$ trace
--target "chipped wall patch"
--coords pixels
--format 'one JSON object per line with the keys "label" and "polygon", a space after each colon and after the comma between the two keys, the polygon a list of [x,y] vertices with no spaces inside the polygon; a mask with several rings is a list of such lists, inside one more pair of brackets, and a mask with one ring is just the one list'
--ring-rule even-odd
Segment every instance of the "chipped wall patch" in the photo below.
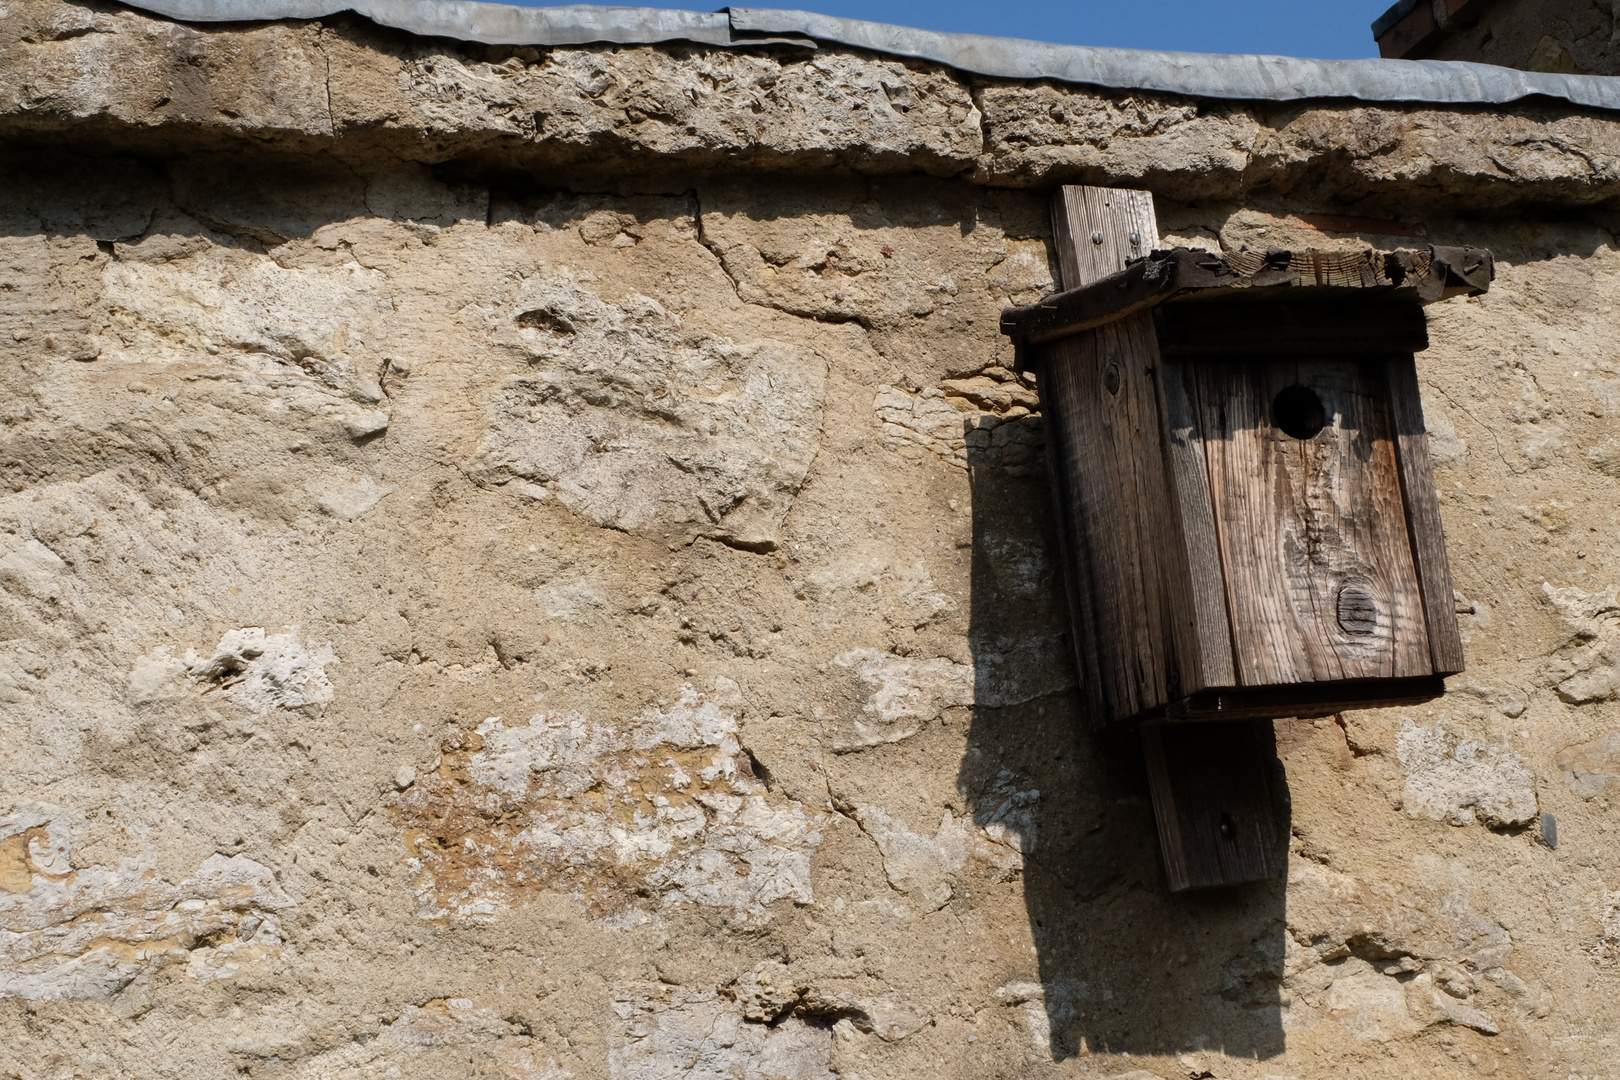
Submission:
{"label": "chipped wall patch", "polygon": [[963,379],[946,379],[938,386],[915,390],[888,384],[880,387],[872,403],[885,441],[891,448],[920,447],[931,451],[948,464],[963,468],[985,466],[1004,469],[1010,476],[1030,476],[1039,473],[1043,465],[1044,432],[1037,393],[1006,368],[992,367],[985,374]]}
{"label": "chipped wall patch", "polygon": [[373,509],[395,489],[391,486],[379,483],[369,476],[353,474],[312,487],[316,507],[321,513],[346,521],[357,519]]}
{"label": "chipped wall patch", "polygon": [[919,446],[937,455],[948,464],[966,469],[968,463],[963,413],[973,407],[964,400],[962,409],[952,404],[941,389],[934,388],[915,393],[896,386],[887,385],[880,388],[872,404],[881,423],[884,439],[891,446]]}
{"label": "chipped wall patch", "polygon": [[856,557],[843,558],[833,565],[811,572],[802,584],[806,596],[819,603],[832,604],[858,603],[861,596],[876,609],[890,626],[916,629],[935,622],[958,609],[958,604],[938,588],[928,569],[918,560],[907,565],[889,551],[869,548]]}
{"label": "chipped wall patch", "polygon": [[1080,1005],[1093,996],[1091,988],[1083,979],[1059,978],[1042,983],[1022,981],[1009,983],[996,989],[994,999],[1004,1006],[1018,1008],[1034,1048],[1042,1052],[1050,1051],[1055,1040],[1061,1048],[1070,1053],[1078,1052],[1082,1039],[1070,1031],[1070,1026],[1080,1017]]}
{"label": "chipped wall patch", "polygon": [[1620,959],[1620,889],[1603,892],[1599,918],[1601,929],[1599,944],[1599,954],[1608,960]]}
{"label": "chipped wall patch", "polygon": [[974,668],[945,658],[916,659],[897,656],[870,648],[852,650],[836,657],[833,662],[838,667],[852,670],[871,690],[858,718],[853,720],[853,737],[847,742],[850,747],[871,746],[903,740],[950,708],[974,704]]}
{"label": "chipped wall patch", "polygon": [[202,983],[234,977],[249,964],[264,971],[286,952],[276,913],[296,906],[269,868],[243,856],[212,855],[188,878],[174,885],[138,861],[125,861],[116,868],[95,865],[73,868],[68,811],[45,804],[28,804],[0,820],[0,996],[37,1000],[109,1000],[131,983],[171,964],[182,963],[191,977]]}
{"label": "chipped wall patch", "polygon": [[571,582],[541,586],[535,590],[535,596],[543,611],[550,617],[568,620],[578,619],[606,607],[606,598],[598,588],[586,581]]}
{"label": "chipped wall patch", "polygon": [[185,670],[191,679],[223,691],[241,706],[264,714],[276,709],[325,704],[332,700],[333,689],[324,668],[338,660],[330,646],[305,646],[292,632],[267,636],[260,626],[227,632],[208,659],[188,651]]}
{"label": "chipped wall patch", "polygon": [[694,1080],[835,1080],[832,1068],[833,1034],[830,1027],[790,1015],[769,1025],[744,1018],[742,1006],[714,992],[659,984],[626,984],[615,987],[612,1005],[614,1022],[609,1052],[609,1074],[612,1080],[662,1080],[677,1076]]}
{"label": "chipped wall patch", "polygon": [[1544,582],[1542,591],[1550,604],[1557,610],[1566,640],[1549,663],[1547,669],[1560,699],[1569,704],[1582,705],[1611,700],[1620,694],[1620,603],[1613,585],[1597,592],[1571,587],[1561,589]]}
{"label": "chipped wall patch", "polygon": [[485,1051],[501,1080],[571,1080],[573,1074],[536,1052],[535,1040],[490,1008],[479,1006],[472,998],[435,999],[420,1006],[407,1005],[393,1022],[386,1024],[378,1035],[325,1052],[304,1063],[293,1074],[295,1080],[366,1080],[397,1076],[425,1051],[447,1046]]}
{"label": "chipped wall patch", "polygon": [[1397,757],[1406,774],[1405,803],[1408,814],[1464,826],[1479,821],[1495,827],[1529,824],[1538,813],[1533,777],[1522,758],[1506,745],[1489,745],[1476,740],[1455,740],[1438,727],[1421,728],[1407,719],[1397,737]]}
{"label": "chipped wall patch", "polygon": [[572,511],[603,527],[660,536],[672,529],[764,549],[776,546],[777,534],[819,448],[826,364],[808,349],[774,341],[739,344],[716,336],[685,333],[678,317],[647,296],[632,296],[610,305],[566,269],[550,280],[531,282],[524,289],[517,318],[520,346],[529,356],[531,371],[508,382],[490,403],[490,422],[471,471],[480,482],[498,485],[517,479],[554,496]]}
{"label": "chipped wall patch", "polygon": [[725,909],[739,922],[764,922],[776,900],[811,903],[810,857],[821,839],[827,816],[767,790],[752,774],[748,758],[738,746],[736,721],[688,685],[675,705],[664,711],[650,709],[620,727],[572,715],[539,715],[509,728],[497,717],[445,742],[439,769],[401,794],[394,810],[418,875],[415,887],[422,918],[489,919],[530,893],[569,892],[604,917],[638,911],[645,897],[661,905],[694,904]]}
{"label": "chipped wall patch", "polygon": [[1423,1025],[1414,1021],[1408,1005],[1406,989],[1396,978],[1382,974],[1361,958],[1352,957],[1334,966],[1334,977],[1323,998],[1324,1013],[1340,1025],[1358,1042],[1387,1042],[1398,1037],[1416,1033]]}
{"label": "chipped wall patch", "polygon": [[1611,731],[1595,740],[1567,747],[1559,752],[1555,761],[1570,789],[1585,800],[1603,796],[1613,781],[1620,777],[1620,731]]}
{"label": "chipped wall patch", "polygon": [[1003,881],[1023,866],[1024,856],[1033,850],[1035,842],[1033,809],[1039,799],[1039,791],[1017,788],[1009,775],[999,778],[994,793],[1006,796],[981,826],[945,811],[933,837],[922,836],[879,807],[859,807],[855,820],[879,848],[886,878],[894,889],[912,896],[928,910],[937,910],[950,900],[954,892],[953,879],[973,858],[989,866],[993,877]]}

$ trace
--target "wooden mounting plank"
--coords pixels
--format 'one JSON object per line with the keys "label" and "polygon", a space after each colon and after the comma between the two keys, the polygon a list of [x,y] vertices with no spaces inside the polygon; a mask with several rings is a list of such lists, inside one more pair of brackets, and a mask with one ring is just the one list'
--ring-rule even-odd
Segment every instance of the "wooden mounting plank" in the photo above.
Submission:
{"label": "wooden mounting plank", "polygon": [[1129,261],[1147,256],[1155,250],[1158,238],[1156,218],[1151,192],[1070,185],[1059,188],[1054,194],[1052,208],[1054,239],[1066,291],[1082,288],[1125,271]]}
{"label": "wooden mounting plank", "polygon": [[1466,665],[1455,609],[1454,590],[1446,549],[1421,402],[1421,394],[1414,359],[1404,356],[1388,360],[1384,368],[1391,401],[1401,484],[1409,537],[1420,583],[1433,670],[1443,676],[1461,673]]}
{"label": "wooden mounting plank", "polygon": [[[1191,694],[1235,683],[1232,642],[1201,436],[1201,418],[1186,390],[1189,367],[1160,357],[1150,305],[1162,283],[1151,278],[1161,265],[1138,257],[1157,241],[1150,194],[1070,187],[1053,197],[1054,232],[1065,284],[1073,286],[1108,277],[1114,284],[1095,310],[1110,309],[1115,318],[1035,349],[1050,466],[1082,684],[1094,719],[1101,725],[1162,711]],[[1256,843],[1287,834],[1286,824],[1273,821],[1266,771],[1272,765],[1249,725],[1214,723],[1216,749],[1205,751],[1205,735],[1143,734],[1166,866],[1176,889],[1275,875],[1275,861],[1262,856]],[[1237,842],[1219,835],[1223,820],[1232,823]],[[1084,301],[1063,313],[1069,318],[1084,312]],[[1220,772],[1214,779],[1199,773],[1207,764]],[[1256,792],[1237,790],[1259,777]]]}
{"label": "wooden mounting plank", "polygon": [[1141,733],[1168,882],[1171,892],[1284,877],[1288,831],[1272,785],[1278,767],[1272,723],[1267,720],[1189,724],[1145,723]]}

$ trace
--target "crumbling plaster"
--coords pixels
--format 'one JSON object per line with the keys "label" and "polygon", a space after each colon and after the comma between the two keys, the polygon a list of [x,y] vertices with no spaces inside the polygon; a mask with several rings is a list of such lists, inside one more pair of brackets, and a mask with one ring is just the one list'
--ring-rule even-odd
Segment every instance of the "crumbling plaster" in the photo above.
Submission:
{"label": "crumbling plaster", "polygon": [[[0,1076],[747,1078],[1614,1076],[1620,972],[1620,613],[1613,495],[1620,458],[1612,117],[1542,104],[1488,110],[1215,104],[1052,86],[991,85],[887,58],[785,49],[473,49],[402,38],[355,20],[195,30],[109,6],[12,0],[0,25],[5,167],[0,243]],[[1489,295],[1431,308],[1432,347],[1419,361],[1470,667],[1439,703],[1277,725],[1294,824],[1288,882],[1200,895],[1166,895],[1145,782],[1130,747],[1096,740],[1081,717],[1045,486],[1038,389],[1014,375],[997,313],[1053,288],[1043,187],[1067,178],[1154,187],[1165,240],[1228,247],[1471,242],[1494,249],[1500,274]],[[1541,841],[1540,814],[1557,815],[1560,846]]]}

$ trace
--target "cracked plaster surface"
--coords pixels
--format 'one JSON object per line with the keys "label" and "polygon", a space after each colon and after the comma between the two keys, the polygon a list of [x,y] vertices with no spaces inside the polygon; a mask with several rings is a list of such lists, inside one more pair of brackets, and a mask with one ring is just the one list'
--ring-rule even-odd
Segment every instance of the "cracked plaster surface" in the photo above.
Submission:
{"label": "cracked plaster surface", "polygon": [[[191,28],[108,7],[27,0],[0,21],[0,124],[49,146],[6,162],[0,238],[0,822],[0,1044],[32,1075],[334,1076],[656,1077],[693,1063],[717,1076],[1157,1076],[1466,1075],[1598,1074],[1611,1061],[1620,882],[1611,837],[1612,421],[1620,396],[1610,323],[1620,266],[1606,217],[1580,208],[1612,191],[1609,120],[1533,106],[1483,113],[1316,104],[1279,113],[1054,86],[973,86],[947,71],[851,54],[643,49],[484,53],[385,35],[354,18],[266,27]],[[1390,236],[1325,233],[1306,219],[1345,205],[1434,242],[1485,243],[1499,258],[1489,295],[1435,306],[1421,369],[1470,670],[1434,705],[1277,723],[1294,831],[1288,882],[1195,901],[1163,895],[1153,821],[1130,757],[1090,736],[1079,711],[1057,542],[1046,506],[1038,385],[1015,375],[997,315],[1054,287],[1043,199],[1015,186],[1077,178],[1155,186],[1163,236],[1213,247],[1390,245]],[[1519,221],[1513,200],[1545,200],[1559,215]],[[1540,839],[1539,814],[1560,823],[1558,849]]]}

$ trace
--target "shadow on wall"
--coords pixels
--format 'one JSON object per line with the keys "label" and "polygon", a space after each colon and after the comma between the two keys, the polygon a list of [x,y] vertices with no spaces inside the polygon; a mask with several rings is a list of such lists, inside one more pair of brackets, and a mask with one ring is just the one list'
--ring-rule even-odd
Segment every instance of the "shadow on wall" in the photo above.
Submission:
{"label": "shadow on wall", "polygon": [[[1038,957],[1039,983],[1012,983],[997,992],[1022,1009],[1032,1036],[1057,1061],[1094,1052],[1166,1055],[1206,1050],[1250,1058],[1271,1058],[1284,1050],[1280,997],[1285,951],[1285,884],[1280,881],[1171,895],[1167,890],[1139,738],[1100,735],[1091,726],[1077,688],[1069,620],[1044,461],[1008,469],[995,445],[975,446],[969,437],[973,522],[970,634],[976,673],[976,702],[958,785],[980,826],[1023,835],[1025,902]],[[1277,791],[1287,790],[1279,763]]]}

